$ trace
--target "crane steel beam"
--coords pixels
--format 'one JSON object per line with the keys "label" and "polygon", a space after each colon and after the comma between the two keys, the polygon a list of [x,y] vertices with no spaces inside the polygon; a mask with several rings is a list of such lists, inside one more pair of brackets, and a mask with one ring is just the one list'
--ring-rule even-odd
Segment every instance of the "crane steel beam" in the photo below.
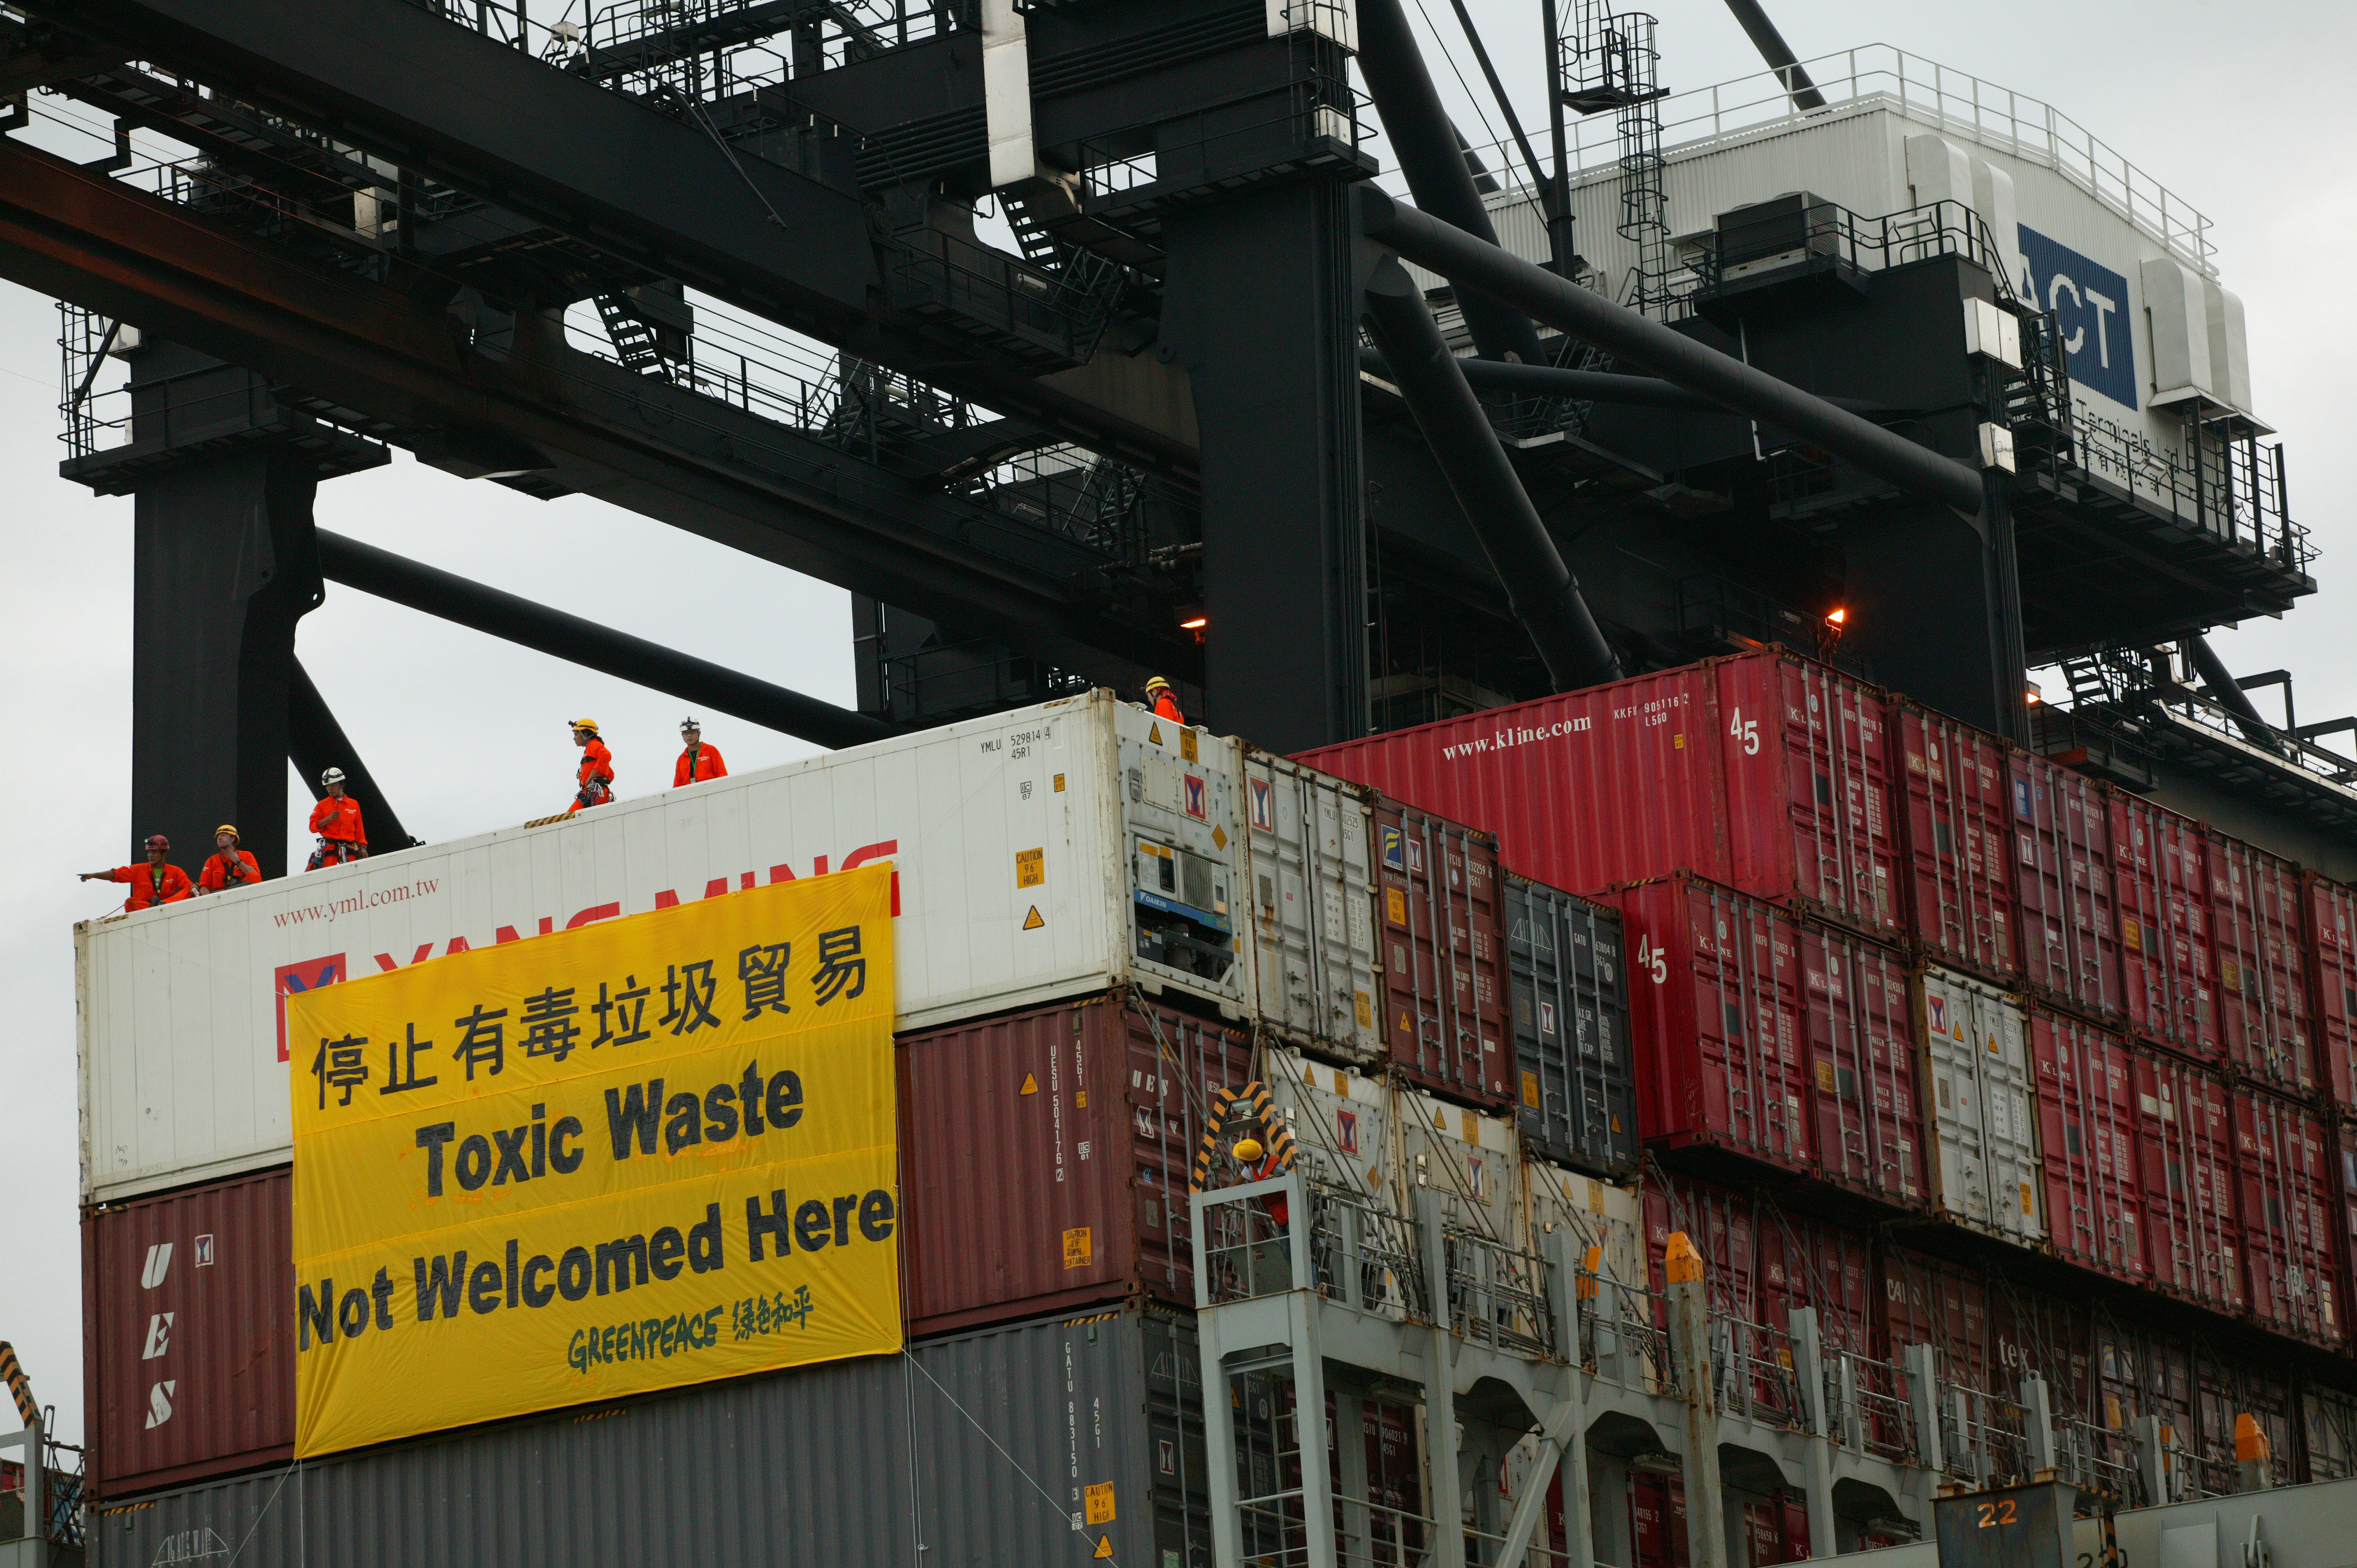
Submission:
{"label": "crane steel beam", "polygon": [[[1552,397],[1722,414],[1727,412],[1721,403],[1657,378],[1460,358],[1459,366],[1468,381],[1475,387],[1511,392],[1525,397]],[[1861,415],[1883,412],[1885,406],[1868,400],[1827,396],[1824,402]],[[1380,351],[1366,349],[1361,355],[1361,369],[1388,380],[1389,369]]]}
{"label": "crane steel beam", "polygon": [[844,748],[889,737],[896,731],[879,720],[766,682],[322,529],[317,537],[321,574],[328,580],[822,746]]}
{"label": "crane steel beam", "polygon": [[1514,618],[1525,628],[1559,692],[1618,680],[1620,668],[1453,354],[1449,350],[1417,286],[1395,260],[1379,262],[1364,291],[1367,321],[1426,439],[1509,597]]}
{"label": "crane steel beam", "polygon": [[1824,108],[1827,102],[1758,0],[1727,0],[1728,7],[1772,70],[1779,76],[1796,109],[1805,112]]}
{"label": "crane steel beam", "polygon": [[565,348],[546,333],[502,360],[468,347],[456,321],[389,286],[317,266],[221,223],[0,136],[0,275],[246,366],[458,468],[531,470],[556,490],[584,492],[1070,668],[1109,650],[1196,679],[1201,650],[1174,628],[1158,633],[1132,611],[1090,607],[1073,588],[1101,583],[1103,555],[942,489],[927,476],[899,474],[791,428]]}
{"label": "crane steel beam", "polygon": [[[1438,96],[1399,0],[1359,0],[1359,63],[1402,171],[1419,207],[1444,221],[1494,244],[1497,238],[1453,126]],[[1489,360],[1505,360],[1511,355],[1527,365],[1545,362],[1534,327],[1524,314],[1490,294],[1470,286],[1459,286],[1459,303],[1480,354]]]}
{"label": "crane steel beam", "polygon": [[[812,140],[801,145],[804,167],[787,167],[740,144],[725,146],[699,110],[677,119],[402,0],[29,0],[27,10],[298,121],[353,146],[592,243],[660,275],[678,279],[817,338],[1149,467],[1187,472],[1195,454],[1168,432],[1027,373],[1013,362],[894,309],[909,287],[899,268],[909,257],[874,225],[870,206],[851,180],[829,174]],[[1006,292],[978,277],[961,285],[983,306]]]}
{"label": "crane steel beam", "polygon": [[1979,472],[1701,343],[1397,199],[1370,185],[1358,189],[1362,225],[1366,234],[1464,288],[1479,288],[1575,338],[1587,341],[1732,411],[1789,432],[1905,490],[1976,518],[1985,510],[1984,483]]}

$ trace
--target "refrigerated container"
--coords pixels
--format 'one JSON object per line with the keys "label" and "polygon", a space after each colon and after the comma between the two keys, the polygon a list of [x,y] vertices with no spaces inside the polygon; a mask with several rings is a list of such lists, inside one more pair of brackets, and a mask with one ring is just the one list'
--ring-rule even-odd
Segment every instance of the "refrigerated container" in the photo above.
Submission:
{"label": "refrigerated container", "polygon": [[930,1335],[1137,1295],[1190,1308],[1194,1304],[1189,1181],[1212,1096],[1252,1080],[1254,1043],[1246,1031],[1129,991],[926,1031],[904,1031],[898,1039],[905,1310],[912,1334]]}
{"label": "refrigerated container", "polygon": [[84,1210],[81,1219],[86,1480],[92,1496],[115,1499],[291,1459],[295,1434],[295,1342],[291,1172],[285,1167]]}
{"label": "refrigerated container", "polygon": [[2144,1124],[2137,1095],[2136,1053],[2125,1037],[2034,1003],[2026,1015],[2038,1097],[2039,1137],[2050,1248],[2057,1257],[2133,1284],[2149,1279],[2143,1150]]}
{"label": "refrigerated container", "polygon": [[251,1568],[300,1568],[310,1562],[352,1568],[567,1568],[578,1563],[694,1563],[706,1568],[762,1568],[783,1560],[816,1568],[923,1561],[931,1568],[996,1568],[1009,1563],[1208,1563],[1211,1553],[1200,1361],[1191,1316],[1125,1307],[1075,1318],[1027,1322],[919,1344],[904,1357],[866,1358],[754,1376],[317,1460],[161,1494],[91,1519],[91,1562],[102,1566],[234,1559]]}
{"label": "refrigerated container", "polygon": [[2222,1064],[2225,1051],[2218,1029],[2212,938],[2207,834],[2201,823],[2126,790],[2107,791],[2122,970],[2122,1001],[2126,1026],[2136,1037],[2208,1064]]}
{"label": "refrigerated container", "polygon": [[2010,866],[2013,846],[2007,806],[2007,767],[2005,742],[1951,717],[1894,695],[1888,707],[1888,726],[1901,760],[1894,773],[1910,934],[1921,951],[1944,965],[2002,980],[2019,973]]}
{"label": "refrigerated container", "polygon": [[2357,1116],[2357,890],[2312,872],[2302,873],[2306,956],[2314,1059],[2320,1093],[2340,1116]]}
{"label": "refrigerated container", "polygon": [[1525,1151],[1583,1171],[1611,1176],[1633,1175],[1640,1155],[1620,913],[1618,909],[1510,874],[1504,880],[1505,945],[1517,1077],[1517,1109]]}
{"label": "refrigerated container", "polygon": [[2236,1165],[2230,1099],[2224,1080],[2203,1069],[2146,1047],[2136,1047],[2134,1066],[2137,1099],[2149,1279],[2155,1288],[2222,1311],[2239,1314],[2245,1303],[2242,1232],[2236,1208]]}
{"label": "refrigerated container", "polygon": [[1382,1059],[1385,1042],[1376,1015],[1379,986],[1373,918],[1372,791],[1245,744],[1241,746],[1245,851],[1246,930],[1252,947],[1259,1021],[1269,1034],[1329,1059],[1366,1067]]}
{"label": "refrigerated container", "polygon": [[2219,1025],[2228,1063],[2233,1073],[2293,1094],[2308,1094],[2317,1085],[2308,1024],[2309,961],[2305,950],[2300,869],[2296,864],[2211,828],[2207,846],[2211,920],[2215,950]]}
{"label": "refrigerated container", "polygon": [[1499,834],[1511,870],[1555,886],[1594,895],[1618,883],[1687,871],[1892,940],[1904,934],[1892,758],[1879,690],[1784,650],[1766,649],[1422,726],[1381,734],[1303,754],[1301,760]]}
{"label": "refrigerated container", "polygon": [[1244,1020],[1254,1013],[1253,967],[1234,932],[1243,852],[1236,745],[1095,693],[610,805],[562,821],[383,855],[76,928],[84,1197],[115,1198],[286,1162],[291,1153],[284,998],[324,983],[748,886],[889,860],[894,867],[898,1027],[917,1028],[1126,985]]}
{"label": "refrigerated container", "polygon": [[2038,1143],[2037,1081],[2029,1053],[2025,1004],[2018,996],[1960,972],[1925,963],[1914,973],[1916,1026],[1923,1046],[1924,1114],[1936,1145],[1927,1165],[1935,1211],[1951,1219],[2024,1247],[2042,1246],[2048,1231]]}
{"label": "refrigerated container", "polygon": [[2102,785],[2041,757],[2017,749],[2008,754],[2013,847],[2012,862],[2022,974],[2029,990],[2093,1016],[2105,1019],[2124,1011],[2108,806]]}
{"label": "refrigerated container", "polygon": [[1485,1109],[1505,1109],[1514,1099],[1511,1009],[1505,977],[1503,880],[1494,837],[1434,812],[1378,793],[1372,806],[1381,953],[1383,1023],[1389,1061],[1398,1072],[1425,1089]]}
{"label": "refrigerated container", "polygon": [[1926,1208],[1923,1144],[1905,962],[1891,950],[1725,887],[1684,875],[1622,888],[1610,898],[1623,912],[1631,972],[1631,1028],[1638,1070],[1641,1129],[1647,1144],[1738,1157],[1780,1167],[1903,1209]]}
{"label": "refrigerated container", "polygon": [[2340,1347],[2346,1336],[2346,1300],[2339,1278],[2343,1252],[2340,1175],[2330,1126],[2311,1111],[2255,1087],[2239,1084],[2230,1087],[2248,1310],[2251,1319],[2275,1332],[2329,1348]]}

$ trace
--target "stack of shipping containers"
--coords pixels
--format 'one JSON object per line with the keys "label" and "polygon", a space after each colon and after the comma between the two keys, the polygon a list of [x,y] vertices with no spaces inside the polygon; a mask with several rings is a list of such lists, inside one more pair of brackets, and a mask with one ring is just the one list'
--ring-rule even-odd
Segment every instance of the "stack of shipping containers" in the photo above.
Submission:
{"label": "stack of shipping containers", "polygon": [[[1209,1561],[1188,1182],[1214,1096],[1265,1080],[1314,1172],[1405,1206],[1415,1185],[1442,1190],[1454,1217],[1516,1243],[1566,1225],[1631,1278],[1641,1266],[1638,1122],[1619,912],[1502,868],[1493,836],[1365,787],[1094,694],[605,808],[561,825],[509,831],[86,926],[79,932],[84,1110],[84,1252],[90,1487],[102,1560],[128,1562],[253,1531],[257,1563],[410,1554],[437,1541],[500,1540],[536,1562],[580,1533],[698,1532],[711,1562],[767,1560],[761,1529],[726,1523],[755,1493],[822,1561],[1048,1562],[1070,1553],[1078,1530],[1116,1561]],[[296,1439],[289,1104],[283,998],[308,988],[589,922],[885,860],[894,866],[903,1315],[911,1354],[734,1380],[307,1461],[303,1509],[274,1507]],[[1414,1416],[1369,1405],[1369,1455],[1414,1503]]]}
{"label": "stack of shipping containers", "polygon": [[[1870,1261],[1859,1332],[1879,1359],[1927,1342],[1957,1384],[2014,1397],[2023,1372],[2045,1377],[2058,1414],[2099,1449],[2156,1416],[2179,1456],[2179,1485],[2231,1489],[2234,1413],[2251,1412],[2269,1434],[2278,1477],[2341,1476],[2357,1464],[2357,1363],[2346,1318],[2357,1189],[2357,893],[2212,827],[1796,655],[1763,650],[1340,746],[1308,757],[1319,766],[1499,834],[1506,867],[1612,904],[1625,914],[1650,1232],[1690,1229],[1732,1306],[1773,1331],[1796,1296],[1763,1286],[1760,1212],[1773,1212],[1788,1247],[1801,1215]],[[1831,1268],[1805,1283],[1831,1334],[1851,1320]],[[2313,1353],[2270,1351],[2252,1327]]]}

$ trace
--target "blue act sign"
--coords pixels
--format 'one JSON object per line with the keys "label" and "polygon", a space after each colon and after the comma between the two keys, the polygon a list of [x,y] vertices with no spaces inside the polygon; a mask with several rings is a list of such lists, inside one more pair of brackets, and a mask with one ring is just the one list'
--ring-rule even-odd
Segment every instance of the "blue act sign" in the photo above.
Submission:
{"label": "blue act sign", "polygon": [[2021,224],[2017,231],[2028,271],[2026,295],[2056,317],[2072,382],[2134,410],[2139,406],[2126,279],[2071,249]]}

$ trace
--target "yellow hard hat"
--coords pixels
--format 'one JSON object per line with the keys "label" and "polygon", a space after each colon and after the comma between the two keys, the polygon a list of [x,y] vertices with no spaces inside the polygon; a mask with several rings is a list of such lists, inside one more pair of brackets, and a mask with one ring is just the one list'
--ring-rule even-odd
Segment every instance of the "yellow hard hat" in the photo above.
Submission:
{"label": "yellow hard hat", "polygon": [[1149,693],[1157,691],[1170,691],[1169,682],[1163,677],[1157,675],[1149,678],[1145,684],[1145,690]]}
{"label": "yellow hard hat", "polygon": [[217,826],[214,832],[217,838],[220,833],[229,833],[234,838],[241,836],[233,824],[228,823],[223,823]]}
{"label": "yellow hard hat", "polygon": [[597,721],[591,718],[581,718],[570,722],[570,728],[576,731],[587,730],[594,735],[599,733],[599,727]]}
{"label": "yellow hard hat", "polygon": [[1238,1161],[1247,1164],[1257,1163],[1264,1155],[1264,1146],[1255,1139],[1247,1135],[1233,1145],[1232,1153]]}

